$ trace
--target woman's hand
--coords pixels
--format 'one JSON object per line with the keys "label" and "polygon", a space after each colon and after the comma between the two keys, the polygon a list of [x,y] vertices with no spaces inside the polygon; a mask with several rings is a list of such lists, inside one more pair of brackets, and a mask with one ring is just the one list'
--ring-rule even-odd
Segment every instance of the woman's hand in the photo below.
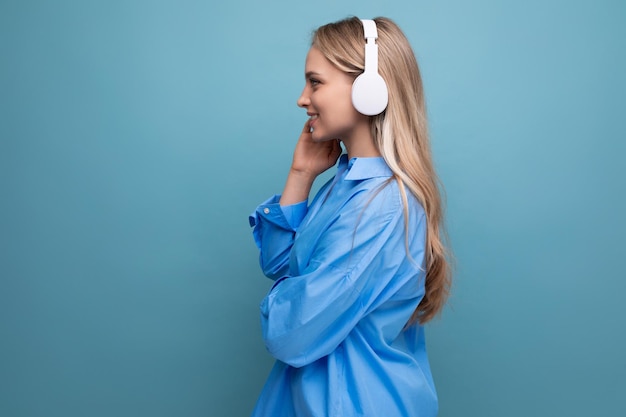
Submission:
{"label": "woman's hand", "polygon": [[308,199],[310,190],[314,181],[317,176],[331,167],[335,164],[342,151],[339,140],[333,140],[318,142],[312,141],[312,134],[310,131],[309,120],[305,124],[295,149],[292,163],[285,187],[280,200],[280,205],[288,205],[298,203]]}
{"label": "woman's hand", "polygon": [[314,178],[334,165],[341,153],[341,148],[339,140],[330,140],[319,142],[314,142],[312,138],[312,133],[310,132],[309,121],[307,121],[304,126],[298,141],[294,152],[291,170],[303,174],[311,176]]}

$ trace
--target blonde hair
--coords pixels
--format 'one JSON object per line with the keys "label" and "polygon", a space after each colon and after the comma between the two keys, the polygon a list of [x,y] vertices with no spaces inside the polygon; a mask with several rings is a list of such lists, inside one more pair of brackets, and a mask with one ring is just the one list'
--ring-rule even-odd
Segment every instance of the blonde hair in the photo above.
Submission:
{"label": "blonde hair", "polygon": [[[424,209],[427,223],[425,264],[426,268],[425,294],[408,323],[425,323],[437,315],[443,307],[449,294],[451,283],[451,268],[449,262],[449,251],[445,243],[445,233],[443,225],[443,206],[440,190],[441,185],[434,168],[431,155],[423,87],[419,69],[414,53],[407,39],[400,29],[391,19],[380,17],[374,19],[378,32],[378,70],[388,86],[389,102],[385,112],[369,118],[375,145],[391,169],[398,184],[404,206],[406,239],[405,243],[408,251],[408,204],[406,188],[419,200]],[[355,77],[364,71],[364,42],[362,22],[355,16],[319,27],[313,34],[312,46],[318,49],[335,67]]]}

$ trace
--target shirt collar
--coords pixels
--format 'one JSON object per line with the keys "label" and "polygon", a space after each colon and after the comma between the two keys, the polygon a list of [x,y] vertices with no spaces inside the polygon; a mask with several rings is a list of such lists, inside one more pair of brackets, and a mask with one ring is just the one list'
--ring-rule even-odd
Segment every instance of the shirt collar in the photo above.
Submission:
{"label": "shirt collar", "polygon": [[344,180],[362,180],[379,177],[391,177],[393,174],[391,170],[382,157],[354,157],[349,160],[347,153],[340,156],[339,167],[339,171],[348,170]]}

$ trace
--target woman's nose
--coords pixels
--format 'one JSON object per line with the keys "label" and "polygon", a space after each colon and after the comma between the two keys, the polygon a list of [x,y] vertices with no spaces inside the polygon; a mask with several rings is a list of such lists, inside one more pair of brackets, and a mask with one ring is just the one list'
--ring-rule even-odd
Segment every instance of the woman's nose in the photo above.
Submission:
{"label": "woman's nose", "polygon": [[309,105],[310,105],[310,99],[306,87],[302,92],[300,96],[297,101],[297,104],[298,106],[303,108]]}

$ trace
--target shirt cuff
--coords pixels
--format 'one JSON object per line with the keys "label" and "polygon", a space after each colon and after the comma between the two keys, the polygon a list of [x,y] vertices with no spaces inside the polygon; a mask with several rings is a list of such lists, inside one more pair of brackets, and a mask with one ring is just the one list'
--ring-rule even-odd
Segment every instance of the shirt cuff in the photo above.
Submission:
{"label": "shirt cuff", "polygon": [[249,217],[249,224],[253,227],[259,224],[260,221],[266,221],[282,228],[294,231],[300,224],[303,219],[306,215],[308,209],[306,200],[292,205],[280,206],[280,195],[274,195],[258,206],[254,212]]}

